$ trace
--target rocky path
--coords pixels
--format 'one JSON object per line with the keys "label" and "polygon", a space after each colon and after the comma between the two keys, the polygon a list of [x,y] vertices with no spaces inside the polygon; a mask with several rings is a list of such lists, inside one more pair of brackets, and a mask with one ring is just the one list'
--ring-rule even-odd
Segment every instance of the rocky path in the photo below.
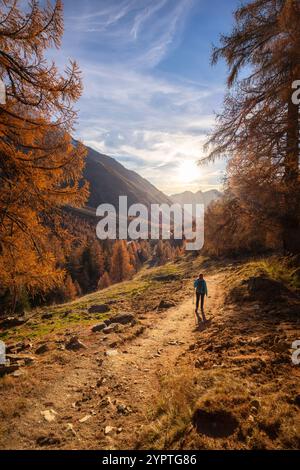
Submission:
{"label": "rocky path", "polygon": [[[102,334],[91,333],[90,328],[80,332],[80,337],[87,348],[73,353],[62,351],[43,356],[39,366],[35,363],[27,372],[27,376],[9,380],[7,388],[13,387],[15,394],[20,394],[19,400],[24,400],[24,411],[21,405],[7,422],[6,429],[0,428],[1,436],[1,448],[36,448],[97,449],[109,448],[124,449],[133,447],[147,420],[148,411],[152,403],[160,394],[160,376],[173,373],[176,368],[180,367],[180,361],[202,332],[195,328],[194,308],[190,296],[180,304],[162,313],[152,313],[145,317],[143,321],[145,328],[143,333],[119,345],[115,345],[111,337],[107,338]],[[220,300],[218,294],[218,275],[207,278],[210,289],[210,296],[208,300],[207,315],[210,319],[214,318]]]}

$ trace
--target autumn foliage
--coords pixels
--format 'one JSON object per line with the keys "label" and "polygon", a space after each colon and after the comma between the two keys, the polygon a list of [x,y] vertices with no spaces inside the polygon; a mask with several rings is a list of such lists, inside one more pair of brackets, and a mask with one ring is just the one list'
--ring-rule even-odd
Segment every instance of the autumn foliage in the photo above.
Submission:
{"label": "autumn foliage", "polygon": [[0,77],[6,85],[6,104],[0,105],[0,279],[1,289],[10,291],[13,305],[23,289],[32,294],[37,291],[46,292],[63,281],[64,272],[58,264],[49,241],[55,233],[62,237],[60,208],[67,204],[82,205],[87,197],[87,186],[80,183],[85,157],[85,150],[81,144],[74,145],[70,136],[76,117],[73,107],[82,90],[80,72],[75,62],[71,62],[66,69],[64,75],[60,74],[55,64],[46,62],[45,53],[49,47],[59,47],[63,31],[62,3],[58,0],[53,7],[49,2],[45,8],[41,8],[36,0],[31,1],[28,13],[23,11],[21,2],[13,0],[1,1],[0,19]]}
{"label": "autumn foliage", "polygon": [[255,248],[278,248],[293,253],[300,252],[300,188],[299,173],[300,129],[299,106],[291,99],[294,92],[293,82],[300,79],[300,2],[296,0],[253,0],[238,8],[235,13],[235,25],[231,34],[221,37],[221,45],[213,50],[213,63],[223,58],[228,66],[228,92],[225,98],[223,111],[218,117],[217,125],[208,143],[210,151],[209,160],[226,156],[229,160],[225,196],[222,202],[215,203],[206,219],[206,248],[215,252],[251,250]]}

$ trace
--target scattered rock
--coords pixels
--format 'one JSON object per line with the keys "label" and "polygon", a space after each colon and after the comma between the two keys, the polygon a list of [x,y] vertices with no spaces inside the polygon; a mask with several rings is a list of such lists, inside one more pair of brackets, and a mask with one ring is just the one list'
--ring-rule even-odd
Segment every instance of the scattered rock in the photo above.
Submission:
{"label": "scattered rock", "polygon": [[33,348],[32,347],[32,343],[27,340],[24,340],[24,341],[8,345],[7,344],[6,351],[8,353],[12,353],[16,354],[25,350]]}
{"label": "scattered rock", "polygon": [[71,350],[76,351],[82,349],[86,349],[86,346],[77,338],[79,337],[73,336],[68,342],[65,347],[66,347],[67,350]]}
{"label": "scattered rock", "polygon": [[13,365],[19,365],[17,366],[24,365],[29,365],[33,363],[35,359],[34,357],[30,355],[20,354],[7,354],[6,357],[10,362]]}
{"label": "scattered rock", "polygon": [[120,313],[113,317],[112,319],[113,323],[119,323],[123,325],[131,323],[131,324],[135,324],[136,322],[135,316],[131,313],[129,313],[123,312],[125,313]]}
{"label": "scattered rock", "polygon": [[24,375],[25,372],[22,370],[20,369],[15,371],[12,373],[13,378],[14,377],[19,377],[23,375]]}
{"label": "scattered rock", "polygon": [[47,344],[43,344],[37,348],[35,352],[35,355],[36,353],[38,355],[43,354],[49,351],[49,348]]}
{"label": "scattered rock", "polygon": [[27,320],[23,317],[6,317],[0,324],[0,328],[2,328],[6,329],[23,325],[26,321]]}
{"label": "scattered rock", "polygon": [[65,429],[68,434],[70,434],[74,436],[76,436],[76,431],[74,429],[73,424],[69,423],[67,423]]}
{"label": "scattered rock", "polygon": [[106,313],[110,311],[110,308],[108,304],[102,304],[98,305],[92,305],[88,310],[88,312],[93,314],[94,313]]}
{"label": "scattered rock", "polygon": [[42,315],[41,318],[46,320],[54,318],[53,317],[53,313],[46,313]]}
{"label": "scattered rock", "polygon": [[104,430],[104,434],[107,435],[111,434],[115,429],[114,427],[110,426],[106,426]]}
{"label": "scattered rock", "polygon": [[63,313],[63,317],[67,317],[71,312],[72,314],[72,310],[68,310]]}
{"label": "scattered rock", "polygon": [[100,387],[104,385],[106,381],[106,379],[107,378],[103,377],[97,381],[96,386],[96,387]]}
{"label": "scattered rock", "polygon": [[48,423],[55,421],[57,414],[56,410],[50,409],[49,410],[41,411],[41,414]]}
{"label": "scattered rock", "polygon": [[96,325],[92,327],[92,332],[99,332],[103,330],[107,327],[106,323],[102,322],[102,323]]}
{"label": "scattered rock", "polygon": [[260,408],[260,404],[259,400],[255,399],[251,401],[250,405],[257,410]]}
{"label": "scattered rock", "polygon": [[115,332],[117,332],[119,328],[119,325],[116,323],[112,323],[108,326],[107,326],[103,329],[103,333],[108,334]]}
{"label": "scattered rock", "polygon": [[198,358],[195,362],[194,366],[197,368],[201,368],[205,365],[206,361],[207,360],[203,359]]}
{"label": "scattered rock", "polygon": [[107,397],[104,397],[101,401],[99,405],[101,408],[106,407],[112,405],[112,402],[110,396],[105,396]]}
{"label": "scattered rock", "polygon": [[49,434],[48,436],[41,436],[36,439],[37,446],[38,445],[42,447],[43,446],[47,446],[58,445],[61,443],[61,439],[57,437],[53,434]]}
{"label": "scattered rock", "polygon": [[87,422],[91,417],[92,419],[92,415],[87,415],[82,418],[78,420],[80,421],[78,422],[83,423]]}
{"label": "scattered rock", "polygon": [[168,300],[166,300],[162,299],[159,304],[158,307],[158,309],[168,309],[176,306],[175,302]]}
{"label": "scattered rock", "polygon": [[106,356],[111,357],[115,356],[119,354],[118,350],[114,349],[110,349],[112,350],[106,350],[105,353]]}
{"label": "scattered rock", "polygon": [[124,404],[119,403],[118,405],[117,403],[117,411],[118,413],[126,416],[132,413],[132,409],[128,406]]}

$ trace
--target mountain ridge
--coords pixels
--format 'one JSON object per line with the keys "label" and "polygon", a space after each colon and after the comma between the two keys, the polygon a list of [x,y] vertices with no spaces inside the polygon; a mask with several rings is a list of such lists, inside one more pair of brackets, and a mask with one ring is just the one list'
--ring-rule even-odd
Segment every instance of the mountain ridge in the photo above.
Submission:
{"label": "mountain ridge", "polygon": [[203,191],[200,190],[195,193],[191,191],[185,191],[181,193],[177,193],[170,196],[170,198],[173,202],[181,205],[188,204],[204,204],[205,209],[214,201],[218,199],[222,196],[221,192],[215,189],[211,189],[213,190]]}
{"label": "mountain ridge", "polygon": [[148,181],[133,170],[129,170],[114,158],[101,153],[88,146],[86,146],[88,152],[83,176],[90,183],[90,193],[87,205],[90,208],[96,209],[101,203],[109,203],[117,207],[119,203],[119,196],[127,195],[128,199],[128,206],[137,203],[143,204],[148,207],[152,204],[156,203],[160,204],[164,203],[171,204],[170,198]]}

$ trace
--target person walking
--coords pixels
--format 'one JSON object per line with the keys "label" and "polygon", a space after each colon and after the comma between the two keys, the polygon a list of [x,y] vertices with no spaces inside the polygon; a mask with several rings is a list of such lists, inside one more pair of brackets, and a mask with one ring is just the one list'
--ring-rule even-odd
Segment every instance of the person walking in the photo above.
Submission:
{"label": "person walking", "polygon": [[202,317],[203,321],[207,321],[206,320],[204,309],[204,304],[205,296],[208,296],[208,291],[206,282],[204,278],[203,274],[199,274],[199,276],[194,282],[194,287],[196,294],[196,308],[195,312],[198,320],[198,324],[200,324],[201,320],[200,316],[198,312],[199,308],[199,302],[200,304]]}

